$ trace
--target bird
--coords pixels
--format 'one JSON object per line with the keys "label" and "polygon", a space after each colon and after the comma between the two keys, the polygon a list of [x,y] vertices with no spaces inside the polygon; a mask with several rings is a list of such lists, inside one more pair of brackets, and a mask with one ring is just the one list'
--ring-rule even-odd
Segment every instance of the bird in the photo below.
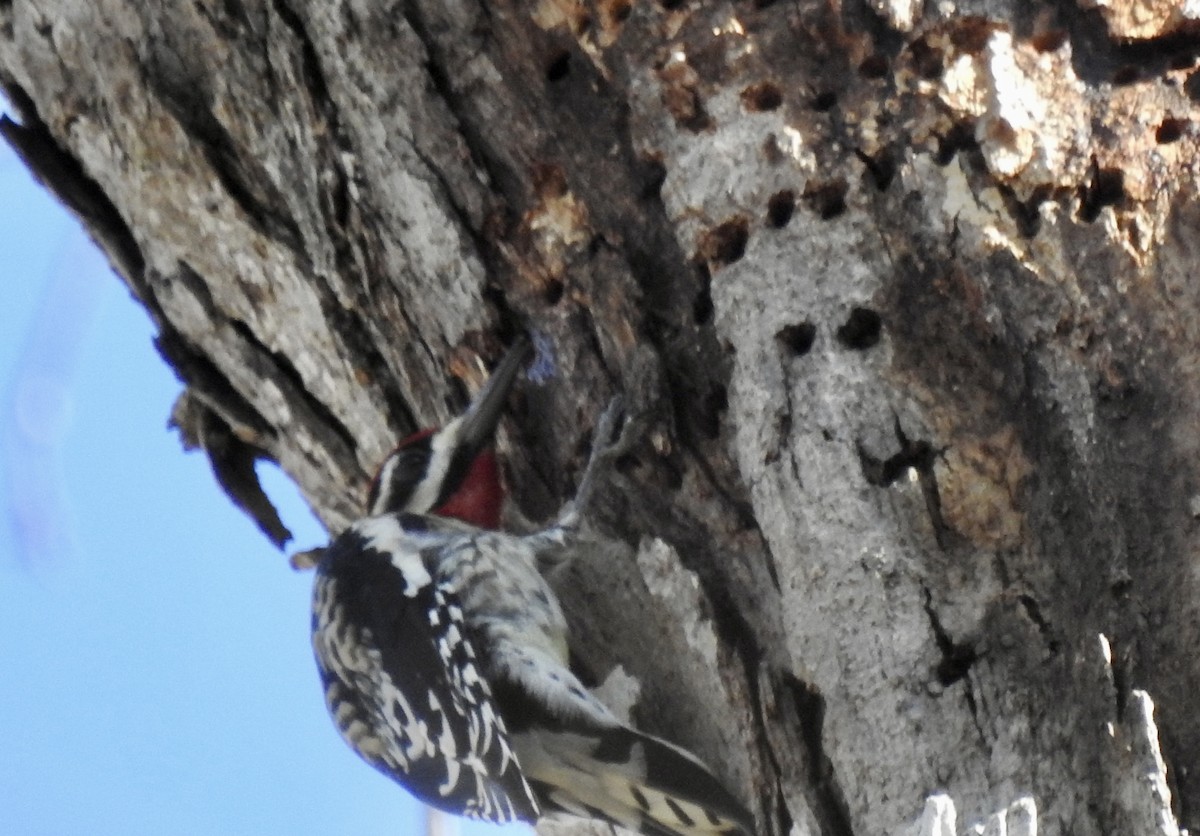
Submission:
{"label": "bird", "polygon": [[527,535],[498,530],[504,492],[491,442],[507,396],[524,365],[529,343],[518,339],[464,413],[439,429],[426,429],[407,438],[385,459],[369,492],[365,516],[348,527],[319,556],[313,593],[312,642],[328,708],[341,737],[366,761],[436,809],[488,822],[535,821],[546,815],[571,815],[602,820],[651,836],[752,836],[754,817],[705,764],[687,750],[622,722],[580,682],[569,666],[567,625],[558,598],[544,574],[569,562],[580,543],[582,508],[600,480],[598,474],[628,442],[622,404],[616,399],[597,421],[594,446],[574,502],[552,525]]}

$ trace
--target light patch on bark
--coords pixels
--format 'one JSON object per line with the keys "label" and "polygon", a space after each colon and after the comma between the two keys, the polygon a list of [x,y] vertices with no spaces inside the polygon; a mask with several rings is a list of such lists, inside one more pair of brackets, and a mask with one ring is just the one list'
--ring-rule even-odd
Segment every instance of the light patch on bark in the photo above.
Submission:
{"label": "light patch on bark", "polygon": [[1120,39],[1138,40],[1159,38],[1176,33],[1200,20],[1200,2],[1194,0],[1097,0],[1081,0],[1080,5],[1085,8],[1099,8],[1112,37]]}
{"label": "light patch on bark", "polygon": [[[974,836],[1037,836],[1037,809],[1034,800],[1029,797],[1021,797],[1012,802],[1008,807],[989,816],[986,821],[969,826],[965,832]],[[947,795],[939,793],[928,797],[920,818],[904,832],[904,836],[957,836],[957,811],[954,801]]]}
{"label": "light patch on bark", "polygon": [[937,459],[934,466],[945,522],[977,545],[992,548],[1016,548],[1024,534],[1025,515],[1016,504],[1021,492],[1021,483],[1032,471],[1032,465],[1025,456],[1019,439],[1010,427],[1005,427],[989,437],[982,439],[967,438]]}
{"label": "light patch on bark", "polygon": [[1043,183],[1074,184],[1084,176],[1087,160],[1078,150],[1090,142],[1086,89],[1073,72],[1070,46],[1065,43],[1054,52],[1040,52],[1027,43],[1017,43],[1010,32],[1000,29],[993,32],[982,51],[976,53],[962,52],[950,61],[937,86],[937,95],[949,107],[964,118],[977,119],[975,137],[992,173],[1027,189]]}
{"label": "light patch on bark", "polygon": [[922,7],[921,3],[916,0],[871,0],[871,5],[880,15],[884,17],[893,28],[901,32],[910,32],[915,25]]}
{"label": "light patch on bark", "polygon": [[1133,821],[1144,823],[1146,833],[1154,833],[1163,836],[1180,836],[1180,828],[1171,810],[1171,794],[1167,781],[1165,762],[1162,757],[1157,726],[1154,719],[1154,704],[1147,691],[1136,689],[1131,692],[1127,709],[1128,715],[1125,725],[1129,733],[1128,740],[1122,744],[1119,735],[1114,735],[1114,742],[1123,748],[1128,760],[1128,780],[1121,782],[1118,799]]}
{"label": "light patch on bark", "polygon": [[690,647],[697,651],[704,663],[714,671],[718,668],[717,639],[710,620],[701,617],[702,610],[699,583],[695,574],[684,569],[675,550],[659,538],[646,538],[638,545],[637,562],[648,589],[673,615],[673,621],[680,626]]}
{"label": "light patch on bark", "polygon": [[978,823],[967,829],[969,833],[984,836],[1037,836],[1037,809],[1034,801],[1030,796],[1016,799],[1007,809],[994,813],[983,823]]}
{"label": "light patch on bark", "polygon": [[927,798],[921,816],[918,821],[904,832],[904,836],[956,836],[957,832],[956,828],[957,814],[953,800],[945,794],[935,794]]}
{"label": "light patch on bark", "polygon": [[592,692],[622,723],[631,724],[631,713],[641,696],[641,685],[637,679],[627,673],[622,665],[617,665]]}

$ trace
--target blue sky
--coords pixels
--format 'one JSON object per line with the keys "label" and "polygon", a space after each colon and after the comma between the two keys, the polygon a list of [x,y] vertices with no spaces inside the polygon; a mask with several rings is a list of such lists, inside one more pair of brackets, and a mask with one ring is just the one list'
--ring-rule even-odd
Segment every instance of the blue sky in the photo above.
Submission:
{"label": "blue sky", "polygon": [[[310,575],[291,572],[284,557],[224,498],[201,454],[185,454],[165,423],[180,385],[152,348],[152,325],[70,217],[32,179],[5,144],[0,141],[0,252],[5,292],[0,321],[0,597],[0,833],[39,836],[170,834],[406,834],[423,832],[423,812],[405,792],[358,760],[340,740],[326,715],[308,640]],[[299,549],[324,542],[325,534],[286,478],[273,467],[263,467],[264,481]],[[464,824],[461,836],[528,832]]]}

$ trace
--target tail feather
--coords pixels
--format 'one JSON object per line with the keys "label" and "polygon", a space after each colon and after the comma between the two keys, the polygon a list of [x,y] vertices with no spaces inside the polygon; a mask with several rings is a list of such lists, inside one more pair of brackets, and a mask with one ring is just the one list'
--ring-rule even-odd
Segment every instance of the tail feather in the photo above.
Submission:
{"label": "tail feather", "polygon": [[621,826],[653,836],[751,836],[755,830],[752,816],[703,763],[686,751],[667,742],[621,725],[593,732],[531,730],[515,735],[513,742],[519,761],[543,808],[581,816],[604,818]]}

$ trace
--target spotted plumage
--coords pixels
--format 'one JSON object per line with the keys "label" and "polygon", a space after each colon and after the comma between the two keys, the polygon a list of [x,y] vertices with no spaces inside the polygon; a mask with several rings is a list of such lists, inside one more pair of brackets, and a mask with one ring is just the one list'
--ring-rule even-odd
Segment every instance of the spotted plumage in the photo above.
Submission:
{"label": "spotted plumage", "polygon": [[[567,625],[556,595],[541,572],[568,562],[586,540],[574,511],[543,532],[520,536],[486,529],[498,523],[502,490],[487,444],[525,349],[517,345],[467,412],[442,430],[414,435],[387,458],[370,493],[368,516],[353,524],[321,554],[314,590],[312,640],[330,714],[343,738],[367,761],[435,808],[490,822],[535,821],[544,813],[561,813],[603,819],[652,836],[752,835],[753,818],[707,767],[686,750],[622,724],[569,670]],[[615,410],[609,410],[596,430],[597,444],[576,501],[585,504],[602,451],[612,436]]]}
{"label": "spotted plumage", "polygon": [[387,513],[359,521],[334,543],[319,566],[314,609],[314,646],[334,718],[344,737],[363,757],[434,807],[489,821],[536,820],[540,813],[555,812],[605,819],[643,833],[670,836],[752,833],[752,818],[701,762],[682,748],[625,726],[579,682],[568,666],[567,625],[556,596],[538,569],[568,559],[576,532],[568,525],[525,536],[485,531],[438,517]]}
{"label": "spotted plumage", "polygon": [[504,725],[466,634],[462,609],[453,590],[435,583],[422,563],[421,548],[426,538],[406,532],[394,515],[363,519],[345,532],[327,550],[318,568],[313,606],[313,645],[330,712],[342,737],[373,766],[406,786],[419,799],[439,809],[491,822],[535,821],[538,808],[517,764]]}

